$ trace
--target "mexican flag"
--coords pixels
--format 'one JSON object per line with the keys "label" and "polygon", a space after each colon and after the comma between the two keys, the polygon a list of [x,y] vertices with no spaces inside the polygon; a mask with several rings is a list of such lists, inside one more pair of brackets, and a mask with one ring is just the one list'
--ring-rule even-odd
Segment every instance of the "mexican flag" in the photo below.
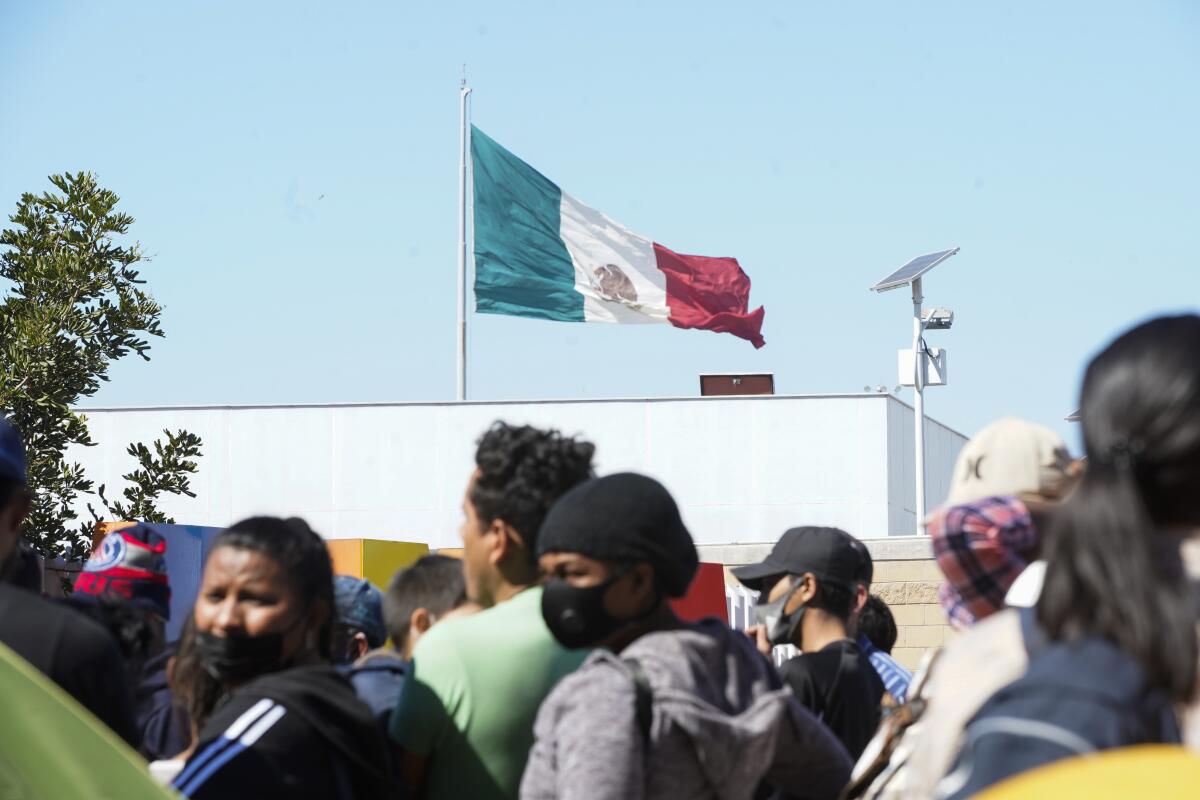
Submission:
{"label": "mexican flag", "polygon": [[474,202],[475,309],[479,312],[576,322],[653,323],[730,333],[762,347],[763,308],[749,312],[750,280],[734,259],[679,254],[632,231],[567,194],[541,174],[472,125],[471,132]]}

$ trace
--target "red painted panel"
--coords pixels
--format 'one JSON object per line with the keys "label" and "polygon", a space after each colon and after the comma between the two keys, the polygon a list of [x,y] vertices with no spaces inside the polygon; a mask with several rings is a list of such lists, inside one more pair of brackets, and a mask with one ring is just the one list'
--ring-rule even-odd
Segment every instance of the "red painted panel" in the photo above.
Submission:
{"label": "red painted panel", "polygon": [[701,563],[698,571],[686,595],[682,598],[671,601],[672,607],[679,616],[686,621],[696,621],[709,616],[716,617],[728,623],[728,614],[725,596],[724,570],[722,564],[708,563]]}

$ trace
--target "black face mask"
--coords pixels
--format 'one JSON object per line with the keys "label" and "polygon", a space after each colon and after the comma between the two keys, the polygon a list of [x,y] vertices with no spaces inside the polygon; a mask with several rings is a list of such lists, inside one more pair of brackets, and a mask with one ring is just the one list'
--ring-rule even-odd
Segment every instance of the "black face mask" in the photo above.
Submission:
{"label": "black face mask", "polygon": [[584,588],[575,587],[561,579],[550,579],[544,585],[541,604],[543,617],[551,633],[560,644],[569,649],[578,649],[592,646],[604,640],[621,628],[639,621],[654,611],[658,604],[653,602],[646,612],[630,619],[618,619],[609,614],[604,605],[604,597],[608,589],[628,571],[623,569],[596,586]]}
{"label": "black face mask", "polygon": [[283,633],[277,633],[255,636],[236,636],[218,637],[209,633],[196,631],[194,643],[196,654],[204,668],[213,678],[222,683],[234,683],[277,670],[282,664]]}

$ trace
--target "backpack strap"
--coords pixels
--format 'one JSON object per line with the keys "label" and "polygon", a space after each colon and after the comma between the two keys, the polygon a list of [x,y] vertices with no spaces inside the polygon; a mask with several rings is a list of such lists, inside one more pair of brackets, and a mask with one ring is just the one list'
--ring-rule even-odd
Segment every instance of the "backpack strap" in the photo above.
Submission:
{"label": "backpack strap", "polygon": [[653,715],[653,692],[643,668],[639,661],[633,658],[625,658],[621,661],[628,667],[633,677],[635,689],[635,711],[637,724],[644,744],[649,744]]}
{"label": "backpack strap", "polygon": [[824,721],[825,716],[830,712],[833,700],[837,695],[837,691],[840,685],[843,674],[850,670],[854,667],[861,649],[853,640],[845,640],[852,643],[854,647],[846,647],[842,650],[834,680],[830,683],[822,697],[822,711],[817,715],[819,720]]}
{"label": "backpack strap", "polygon": [[1031,661],[1045,648],[1048,643],[1045,633],[1038,624],[1036,616],[1036,605],[1017,609],[1023,643],[1027,654]]}

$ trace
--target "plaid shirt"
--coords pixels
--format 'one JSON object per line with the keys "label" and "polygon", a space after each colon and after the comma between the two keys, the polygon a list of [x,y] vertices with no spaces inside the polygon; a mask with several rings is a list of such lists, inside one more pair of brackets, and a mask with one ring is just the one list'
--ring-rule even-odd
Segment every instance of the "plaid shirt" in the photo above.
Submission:
{"label": "plaid shirt", "polygon": [[887,653],[875,647],[867,637],[860,634],[857,640],[860,647],[878,674],[885,688],[899,704],[905,702],[906,694],[912,679],[911,673],[899,664]]}
{"label": "plaid shirt", "polygon": [[965,628],[1003,608],[1006,592],[1032,558],[1039,540],[1026,505],[1015,497],[994,497],[942,510],[930,521],[928,528],[937,562],[946,579],[939,590],[939,600],[953,627],[960,629]]}

